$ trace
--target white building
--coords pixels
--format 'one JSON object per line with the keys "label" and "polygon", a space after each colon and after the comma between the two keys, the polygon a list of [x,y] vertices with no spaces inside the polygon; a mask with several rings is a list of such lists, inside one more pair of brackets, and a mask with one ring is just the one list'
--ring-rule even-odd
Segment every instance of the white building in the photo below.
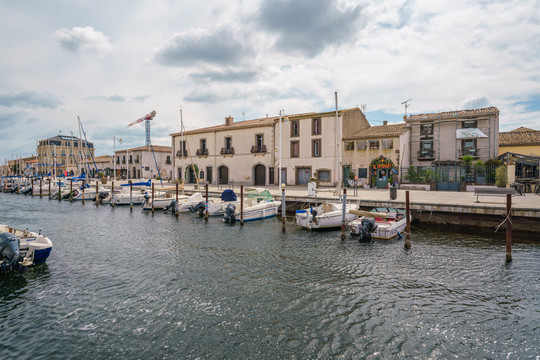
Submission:
{"label": "white building", "polygon": [[171,147],[165,146],[154,145],[149,147],[145,146],[115,151],[115,155],[117,176],[124,176],[128,179],[154,179],[160,176],[162,180],[172,177],[171,154]]}

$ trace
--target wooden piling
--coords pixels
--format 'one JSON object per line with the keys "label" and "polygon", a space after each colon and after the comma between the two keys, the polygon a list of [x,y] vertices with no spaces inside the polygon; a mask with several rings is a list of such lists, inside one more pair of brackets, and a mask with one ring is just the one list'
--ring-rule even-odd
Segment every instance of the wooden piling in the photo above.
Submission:
{"label": "wooden piling", "polygon": [[347,192],[346,194],[347,189],[345,187],[343,190],[342,213],[342,217],[341,234],[341,239],[343,242],[346,238],[345,232],[346,228],[346,212],[347,206],[346,208],[347,202]]}
{"label": "wooden piling", "polygon": [[179,207],[178,201],[179,189],[179,185],[177,181],[176,186],[176,193],[175,210],[175,216],[178,217],[179,213],[178,209]]}
{"label": "wooden piling", "polygon": [[85,203],[84,191],[85,189],[85,180],[82,180],[82,205],[86,204]]}
{"label": "wooden piling", "polygon": [[42,179],[41,176],[39,180],[40,182],[39,195],[41,199],[42,197]]}
{"label": "wooden piling", "polygon": [[48,181],[49,179],[48,186],[48,193],[50,199],[51,191],[51,180],[49,177]]}
{"label": "wooden piling", "polygon": [[209,213],[208,209],[209,203],[209,197],[208,184],[205,184],[206,199],[205,208],[205,222],[208,222]]}
{"label": "wooden piling", "polygon": [[244,188],[242,184],[240,187],[240,225],[242,226],[244,225],[243,216],[243,209],[244,205],[243,198],[243,190]]}
{"label": "wooden piling", "polygon": [[506,262],[511,262],[512,260],[512,256],[511,252],[512,248],[512,232],[511,211],[512,201],[511,194],[507,194],[506,201],[506,211],[507,215],[506,224]]}
{"label": "wooden piling", "polygon": [[133,209],[132,196],[132,180],[129,180],[130,188],[130,211],[131,213]]}
{"label": "wooden piling", "polygon": [[110,201],[111,206],[114,208],[113,195],[114,197],[114,179],[112,182],[111,192]]}
{"label": "wooden piling", "polygon": [[151,209],[153,215],[154,213],[154,185],[156,184],[152,183],[151,186],[151,198],[152,202]]}
{"label": "wooden piling", "polygon": [[61,184],[61,180],[58,180],[58,200],[61,201],[62,194],[61,189],[62,191]]}
{"label": "wooden piling", "polygon": [[34,197],[34,180],[36,179],[32,178],[31,183],[31,196]]}
{"label": "wooden piling", "polygon": [[406,249],[410,249],[411,247],[410,234],[411,236],[410,225],[410,209],[409,194],[409,190],[407,190],[406,193],[406,236],[405,243],[404,245]]}
{"label": "wooden piling", "polygon": [[99,193],[98,182],[96,179],[96,192],[95,201],[95,205],[98,206],[99,198]]}
{"label": "wooden piling", "polygon": [[71,178],[70,183],[70,202],[73,202],[73,181]]}
{"label": "wooden piling", "polygon": [[282,202],[281,206],[282,212],[282,232],[285,233],[286,229],[286,210],[285,191],[285,185],[283,182],[281,186],[282,188]]}

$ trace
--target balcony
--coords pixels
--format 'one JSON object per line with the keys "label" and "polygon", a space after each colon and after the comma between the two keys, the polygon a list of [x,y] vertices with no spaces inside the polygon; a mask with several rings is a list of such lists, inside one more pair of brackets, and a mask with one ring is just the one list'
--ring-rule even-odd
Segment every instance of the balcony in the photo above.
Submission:
{"label": "balcony", "polygon": [[435,157],[435,151],[433,150],[420,150],[422,151],[418,151],[418,159],[421,160],[433,160]]}
{"label": "balcony", "polygon": [[170,165],[171,164],[171,160],[167,159],[165,162],[165,164]]}
{"label": "balcony", "polygon": [[199,156],[208,156],[208,149],[204,148],[206,149],[197,149],[196,151],[196,155]]}
{"label": "balcony", "polygon": [[266,147],[266,145],[259,146],[257,145],[253,145],[251,149],[251,153],[265,153],[267,152]]}
{"label": "balcony", "polygon": [[187,149],[185,149],[182,151],[183,150],[179,150],[176,152],[176,156],[179,157],[188,157],[188,153]]}
{"label": "balcony", "polygon": [[231,148],[221,148],[220,154],[223,155],[233,155],[234,153],[234,147],[229,147]]}
{"label": "balcony", "polygon": [[129,164],[132,164],[133,162],[134,161],[130,159],[129,162]]}
{"label": "balcony", "polygon": [[126,161],[124,160],[122,160],[122,164],[126,164]]}
{"label": "balcony", "polygon": [[462,156],[469,155],[474,157],[478,156],[478,148],[469,147],[469,148],[461,148]]}
{"label": "balcony", "polygon": [[139,159],[137,159],[139,158],[135,159],[135,164],[138,164],[139,163]]}

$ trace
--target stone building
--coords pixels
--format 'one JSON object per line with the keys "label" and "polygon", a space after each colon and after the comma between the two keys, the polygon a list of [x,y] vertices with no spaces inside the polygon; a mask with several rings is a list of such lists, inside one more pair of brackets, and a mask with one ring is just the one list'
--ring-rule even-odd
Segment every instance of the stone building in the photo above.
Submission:
{"label": "stone building", "polygon": [[66,172],[77,174],[86,173],[93,168],[92,164],[94,155],[94,147],[92,143],[72,136],[58,135],[47,139],[38,141],[37,150],[37,173],[42,174],[54,173],[61,174]]}

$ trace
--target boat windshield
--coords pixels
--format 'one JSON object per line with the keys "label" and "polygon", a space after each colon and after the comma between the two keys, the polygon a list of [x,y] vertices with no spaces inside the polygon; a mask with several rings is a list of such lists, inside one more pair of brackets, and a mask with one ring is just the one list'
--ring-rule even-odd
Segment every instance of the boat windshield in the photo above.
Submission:
{"label": "boat windshield", "polygon": [[246,197],[249,198],[258,198],[266,201],[273,200],[274,200],[269,190],[265,189],[261,191],[257,189],[247,189],[246,192]]}

